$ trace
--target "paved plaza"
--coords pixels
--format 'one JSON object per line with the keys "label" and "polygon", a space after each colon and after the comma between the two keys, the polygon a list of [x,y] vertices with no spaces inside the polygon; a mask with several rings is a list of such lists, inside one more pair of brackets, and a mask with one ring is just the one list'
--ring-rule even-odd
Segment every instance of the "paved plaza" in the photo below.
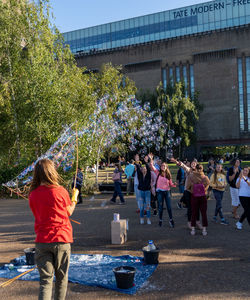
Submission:
{"label": "paved plaza", "polygon": [[[144,299],[243,299],[250,298],[250,287],[249,283],[250,273],[250,228],[246,220],[241,231],[235,230],[235,221],[231,216],[231,212],[229,192],[225,193],[223,203],[224,213],[230,224],[229,226],[212,223],[212,219],[215,203],[212,197],[208,202],[208,217],[209,221],[208,234],[205,238],[198,231],[196,236],[191,236],[186,226],[186,210],[177,208],[177,200],[180,196],[173,190],[172,202],[174,219],[176,225],[174,229],[170,228],[168,222],[167,211],[164,209],[164,221],[162,229],[158,227],[158,217],[152,217],[152,225],[140,225],[134,196],[126,197],[126,206],[109,204],[110,194],[101,194],[87,197],[82,204],[77,206],[72,218],[79,221],[82,225],[73,224],[75,241],[71,248],[73,253],[91,254],[98,253],[113,255],[129,255],[142,256],[141,248],[146,245],[148,240],[152,239],[161,250],[158,267],[149,280],[134,296],[130,296],[106,289],[69,283],[67,295],[67,300],[90,299]],[[0,264],[8,263],[12,259],[23,254],[23,249],[34,245],[33,217],[29,209],[28,201],[21,199],[0,199],[0,206],[1,215],[0,222]],[[4,300],[14,300],[18,299],[27,300],[37,299],[39,283],[18,280],[5,288],[1,288],[0,298]],[[111,245],[111,233],[110,224],[114,213],[119,213],[121,218],[129,219],[128,241],[122,245]],[[0,283],[7,279],[0,278]]]}

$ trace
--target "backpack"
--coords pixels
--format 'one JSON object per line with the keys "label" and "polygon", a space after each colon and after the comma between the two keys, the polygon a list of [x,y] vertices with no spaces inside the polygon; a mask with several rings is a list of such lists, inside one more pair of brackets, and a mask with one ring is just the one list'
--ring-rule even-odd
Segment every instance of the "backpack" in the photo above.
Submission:
{"label": "backpack", "polygon": [[193,186],[193,196],[196,197],[201,197],[206,196],[206,193],[205,188],[202,182],[200,183],[194,183]]}

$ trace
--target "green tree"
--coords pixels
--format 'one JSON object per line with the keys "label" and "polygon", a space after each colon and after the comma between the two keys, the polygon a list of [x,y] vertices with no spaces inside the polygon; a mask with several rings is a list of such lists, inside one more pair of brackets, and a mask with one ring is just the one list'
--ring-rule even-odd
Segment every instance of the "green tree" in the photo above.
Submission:
{"label": "green tree", "polygon": [[[175,131],[175,136],[180,136],[182,139],[181,146],[189,146],[196,141],[196,135],[195,131],[197,122],[199,118],[199,114],[203,107],[199,104],[198,97],[198,92],[195,92],[194,96],[192,97],[187,96],[185,85],[180,82],[173,85],[168,85],[167,89],[164,89],[161,82],[158,86],[155,91],[145,91],[147,92],[140,91],[137,96],[140,100],[141,98],[144,103],[149,101],[152,110],[157,112],[156,116],[157,115],[161,116],[163,122],[167,124],[169,130],[171,129]],[[166,144],[168,140],[168,136],[163,133],[159,132],[159,135],[161,135],[162,141],[162,145]]]}
{"label": "green tree", "polygon": [[8,157],[8,161],[14,161],[22,159],[31,160],[45,152],[48,148],[57,138],[65,125],[74,123],[77,121],[83,125],[86,121],[88,116],[94,108],[95,102],[88,78],[81,69],[77,67],[73,56],[68,47],[64,45],[62,37],[58,31],[50,22],[51,18],[49,4],[47,0],[41,1],[37,5],[33,2],[14,0],[0,1],[0,121],[0,133],[3,137],[0,141],[0,157]]}
{"label": "green tree", "polygon": [[[117,119],[116,113],[119,106],[126,102],[130,96],[135,94],[136,89],[133,81],[123,75],[119,66],[115,67],[110,64],[104,64],[99,73],[93,73],[88,77],[89,85],[91,88],[96,105],[95,112],[90,116],[89,123],[86,127],[86,131],[79,140],[80,162],[81,166],[85,168],[90,165],[96,164],[96,185],[98,181],[98,173],[99,161],[104,155],[107,148],[110,148],[113,142],[119,142],[116,138],[117,133],[112,129]],[[134,114],[132,110],[130,116]],[[101,100],[105,98],[105,101]]]}

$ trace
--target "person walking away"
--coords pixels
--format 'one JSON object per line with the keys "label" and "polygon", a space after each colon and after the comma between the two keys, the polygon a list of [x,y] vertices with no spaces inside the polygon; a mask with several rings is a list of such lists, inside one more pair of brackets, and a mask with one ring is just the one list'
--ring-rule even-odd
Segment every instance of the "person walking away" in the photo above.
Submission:
{"label": "person walking away", "polygon": [[229,224],[227,220],[225,220],[225,219],[222,212],[222,201],[225,189],[227,184],[225,175],[221,164],[217,164],[214,173],[211,175],[210,180],[210,186],[212,189],[216,203],[215,212],[213,217],[213,221],[217,222],[217,215],[219,214],[221,220],[221,224],[225,225]]}
{"label": "person walking away", "polygon": [[151,213],[150,209],[151,209],[150,203],[151,199],[151,195],[150,191],[151,187],[151,172],[150,168],[148,164],[148,156],[145,156],[144,160],[146,164],[146,166],[140,167],[140,165],[136,164],[136,167],[138,179],[139,182],[138,189],[140,193],[140,198],[139,202],[140,206],[140,224],[144,224],[144,208],[146,209],[147,219],[147,223],[148,225],[152,224],[150,219]]}
{"label": "person walking away", "polygon": [[71,244],[73,241],[73,235],[72,228],[69,217],[74,211],[79,191],[74,187],[71,200],[67,191],[63,187],[59,185],[60,177],[56,170],[52,161],[48,159],[41,159],[35,164],[33,179],[31,185],[29,196],[29,206],[35,218],[35,230],[36,236],[35,243],[35,259],[40,276],[39,300],[44,300],[51,299],[52,293],[53,280],[55,274],[55,299],[60,300],[64,300],[66,295],[68,280],[68,272],[70,260]]}
{"label": "person walking away", "polygon": [[239,198],[238,189],[236,186],[236,182],[240,174],[241,170],[240,165],[240,160],[237,158],[235,158],[231,161],[232,167],[229,168],[227,173],[227,177],[229,184],[230,188],[230,192],[232,203],[232,212],[233,216],[235,219],[239,219],[239,217],[237,213],[237,210],[240,204]]}
{"label": "person walking away", "polygon": [[239,190],[239,196],[240,202],[244,210],[244,211],[239,220],[236,224],[236,228],[240,230],[242,229],[242,224],[245,218],[247,218],[247,220],[250,226],[250,180],[249,167],[245,166],[241,172],[236,182],[236,186]]}
{"label": "person walking away", "polygon": [[170,189],[172,187],[176,187],[176,186],[172,181],[172,177],[169,169],[167,163],[163,162],[160,167],[160,171],[157,170],[153,164],[151,164],[151,169],[155,172],[157,176],[156,183],[156,190],[158,203],[159,223],[160,228],[162,226],[163,218],[163,204],[165,200],[167,208],[167,209],[169,217],[169,221],[170,227],[174,228],[175,224],[173,219],[172,212],[171,204]]}
{"label": "person walking away", "polygon": [[121,167],[121,161],[119,158],[119,163],[117,163],[115,164],[115,168],[114,172],[112,176],[112,180],[114,181],[114,192],[112,197],[110,201],[112,203],[116,203],[116,198],[118,195],[120,199],[120,203],[118,204],[125,204],[125,201],[122,192],[121,186],[122,182],[122,178],[123,170]]}
{"label": "person walking away", "polygon": [[209,181],[208,177],[204,174],[203,170],[203,166],[201,164],[197,164],[196,166],[196,170],[191,173],[187,178],[187,186],[188,190],[191,190],[191,204],[192,210],[191,208],[192,213],[191,218],[191,235],[195,235],[195,229],[197,217],[199,213],[199,211],[201,212],[202,220],[202,234],[203,236],[207,235],[207,231],[206,229],[208,225],[207,216],[207,200],[206,193],[209,186]]}
{"label": "person walking away", "polygon": [[[177,174],[176,179],[178,185],[179,191],[179,193],[183,195],[184,194],[185,180],[185,170],[184,172],[183,168],[179,167]],[[177,206],[180,210],[182,208],[182,204],[180,200],[177,204]]]}
{"label": "person walking away", "polygon": [[83,174],[81,168],[78,168],[76,177],[76,181],[75,179],[75,175],[73,178],[72,187],[73,190],[74,186],[79,192],[78,196],[78,200],[77,204],[79,204],[83,202],[82,199],[82,195],[81,190],[83,182]]}
{"label": "person walking away", "polygon": [[132,159],[129,164],[126,167],[124,171],[126,175],[127,179],[127,194],[128,196],[131,192],[132,194],[133,180],[134,177],[133,176],[135,169],[134,162]]}

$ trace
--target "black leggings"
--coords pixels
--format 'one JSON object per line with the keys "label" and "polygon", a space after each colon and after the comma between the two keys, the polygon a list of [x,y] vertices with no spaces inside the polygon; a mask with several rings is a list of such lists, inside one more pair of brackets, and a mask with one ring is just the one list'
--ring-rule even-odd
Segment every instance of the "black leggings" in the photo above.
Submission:
{"label": "black leggings", "polygon": [[244,210],[243,214],[241,216],[239,222],[242,223],[243,223],[243,222],[246,217],[249,224],[250,226],[250,197],[247,197],[239,196],[240,202]]}

